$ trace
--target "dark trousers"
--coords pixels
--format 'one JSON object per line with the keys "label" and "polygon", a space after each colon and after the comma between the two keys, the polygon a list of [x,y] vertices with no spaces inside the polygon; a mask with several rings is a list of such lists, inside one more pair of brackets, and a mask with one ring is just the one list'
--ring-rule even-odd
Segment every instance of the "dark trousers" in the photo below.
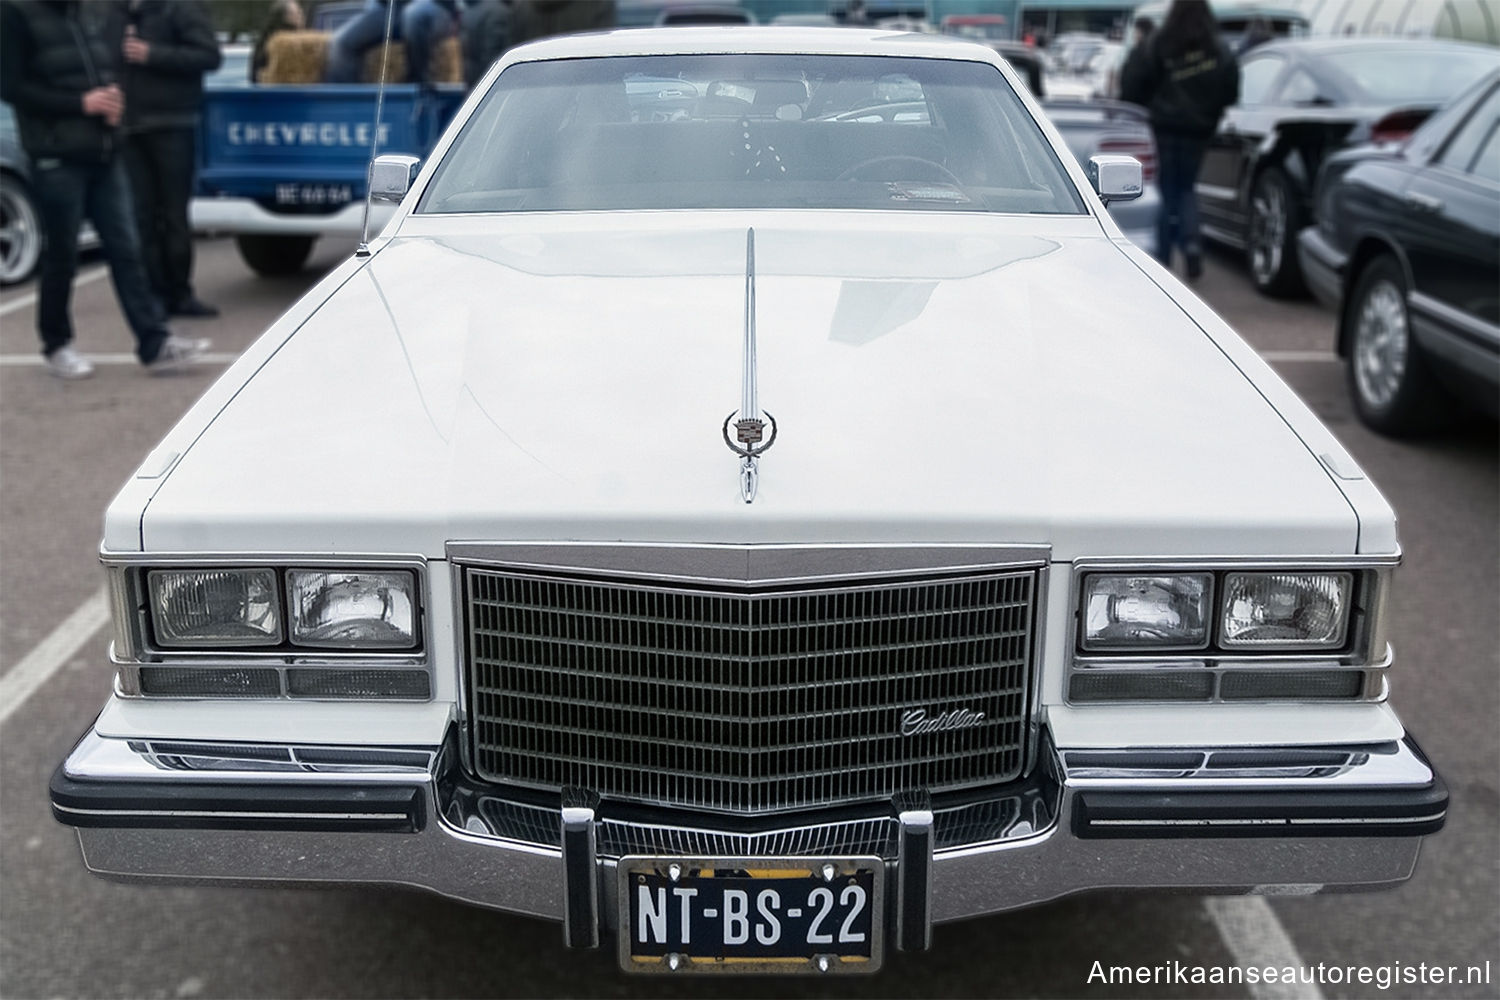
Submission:
{"label": "dark trousers", "polygon": [[77,246],[81,222],[85,217],[94,225],[109,265],[115,292],[137,343],[137,355],[144,363],[154,360],[168,334],[161,305],[151,291],[142,263],[126,173],[117,159],[101,165],[42,159],[36,162],[32,180],[42,224],[44,243],[38,283],[37,324],[45,355],[70,343],[74,336],[69,311],[77,260]]}
{"label": "dark trousers", "polygon": [[1170,265],[1173,247],[1180,247],[1185,255],[1192,259],[1201,255],[1201,238],[1195,184],[1207,147],[1207,139],[1157,132],[1158,182],[1161,200],[1161,210],[1157,223],[1156,258],[1165,265]]}
{"label": "dark trousers", "polygon": [[125,139],[124,158],[134,196],[134,205],[142,256],[150,287],[168,310],[192,297],[193,235],[188,215],[195,174],[195,131],[190,127],[154,129],[132,133]]}

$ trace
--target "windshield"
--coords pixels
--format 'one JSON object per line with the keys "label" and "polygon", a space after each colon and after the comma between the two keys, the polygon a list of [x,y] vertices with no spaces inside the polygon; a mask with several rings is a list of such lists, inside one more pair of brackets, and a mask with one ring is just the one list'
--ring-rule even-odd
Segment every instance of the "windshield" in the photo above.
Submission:
{"label": "windshield", "polygon": [[1331,67],[1352,81],[1367,101],[1375,103],[1428,104],[1445,103],[1500,63],[1500,57],[1494,50],[1476,47],[1472,52],[1456,46],[1424,50],[1403,48],[1396,53],[1382,46],[1359,50],[1328,53],[1324,58]]}
{"label": "windshield", "polygon": [[519,63],[502,73],[444,158],[417,211],[428,213],[807,207],[1079,214],[1085,207],[1038,126],[998,69],[979,62],[913,58],[737,54],[600,58]]}

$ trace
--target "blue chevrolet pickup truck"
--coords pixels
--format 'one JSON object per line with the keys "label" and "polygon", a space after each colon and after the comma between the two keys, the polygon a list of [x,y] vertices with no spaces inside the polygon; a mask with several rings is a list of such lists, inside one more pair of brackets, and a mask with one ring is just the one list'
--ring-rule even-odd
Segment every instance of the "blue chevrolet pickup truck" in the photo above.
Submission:
{"label": "blue chevrolet pickup truck", "polygon": [[[217,86],[207,92],[200,128],[198,190],[191,209],[197,230],[233,234],[243,259],[257,274],[272,275],[300,271],[319,235],[360,233],[363,215],[367,168],[378,128],[378,151],[427,156],[463,99],[463,87],[454,85],[422,90],[412,83],[386,86],[380,121],[376,122],[377,88],[371,84]],[[390,208],[372,210],[371,232],[377,232]]]}

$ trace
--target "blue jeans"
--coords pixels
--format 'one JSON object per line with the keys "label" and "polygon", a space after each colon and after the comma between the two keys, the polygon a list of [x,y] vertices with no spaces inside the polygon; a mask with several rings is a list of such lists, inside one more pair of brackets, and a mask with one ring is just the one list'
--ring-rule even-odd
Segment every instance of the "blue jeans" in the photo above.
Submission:
{"label": "blue jeans", "polygon": [[1158,156],[1158,183],[1161,199],[1161,211],[1158,218],[1155,257],[1169,267],[1174,246],[1180,247],[1189,259],[1201,256],[1201,238],[1195,184],[1207,147],[1207,139],[1157,132],[1155,136]]}
{"label": "blue jeans", "polygon": [[137,355],[144,364],[154,360],[168,334],[163,308],[151,291],[143,263],[132,206],[132,196],[123,166],[117,159],[101,164],[73,162],[42,158],[35,161],[32,180],[45,239],[38,282],[37,324],[45,355],[72,342],[73,329],[69,313],[72,288],[77,266],[77,246],[81,222],[85,217],[94,225],[108,263],[116,295],[137,342]]}
{"label": "blue jeans", "polygon": [[[449,11],[434,0],[412,0],[392,18],[391,41],[405,41],[409,80],[420,83],[427,82],[432,44],[456,33],[457,25]],[[355,83],[361,80],[364,54],[380,43],[386,34],[387,4],[382,0],[367,0],[365,7],[352,19],[340,28],[330,43],[324,80],[333,83]]]}

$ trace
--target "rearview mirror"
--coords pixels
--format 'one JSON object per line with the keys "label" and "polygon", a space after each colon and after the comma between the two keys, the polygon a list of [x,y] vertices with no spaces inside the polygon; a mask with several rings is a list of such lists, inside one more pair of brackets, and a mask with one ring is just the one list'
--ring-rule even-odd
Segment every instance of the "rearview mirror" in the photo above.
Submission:
{"label": "rearview mirror", "polygon": [[371,165],[369,181],[370,198],[374,201],[399,203],[410,189],[419,171],[421,162],[418,157],[402,154],[384,154],[375,158]]}
{"label": "rearview mirror", "polygon": [[1143,167],[1135,157],[1117,154],[1101,154],[1089,158],[1087,169],[1087,175],[1094,190],[1106,204],[1117,201],[1129,201],[1140,197],[1143,192]]}

